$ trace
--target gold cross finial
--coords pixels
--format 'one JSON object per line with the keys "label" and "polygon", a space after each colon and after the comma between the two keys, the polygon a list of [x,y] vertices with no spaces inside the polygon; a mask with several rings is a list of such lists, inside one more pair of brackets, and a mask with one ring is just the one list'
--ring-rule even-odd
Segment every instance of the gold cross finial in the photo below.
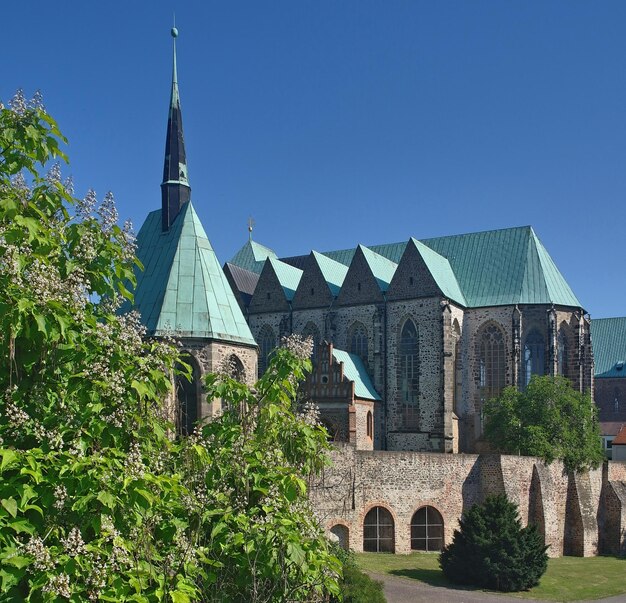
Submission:
{"label": "gold cross finial", "polygon": [[251,240],[252,236],[253,228],[255,224],[255,222],[252,217],[249,217],[248,220],[248,224],[249,240]]}

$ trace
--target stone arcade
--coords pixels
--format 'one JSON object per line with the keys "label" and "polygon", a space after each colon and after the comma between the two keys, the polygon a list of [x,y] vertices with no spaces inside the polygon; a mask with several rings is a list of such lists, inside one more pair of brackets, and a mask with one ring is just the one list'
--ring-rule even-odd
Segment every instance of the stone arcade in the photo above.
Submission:
{"label": "stone arcade", "polygon": [[588,474],[567,476],[558,462],[548,466],[533,458],[489,455],[482,440],[482,405],[508,385],[525,386],[532,374],[565,375],[579,391],[594,391],[594,373],[590,318],[530,226],[356,248],[284,258],[250,238],[222,270],[192,204],[185,152],[174,46],[174,62],[166,146],[161,209],[149,214],[138,235],[138,255],[146,270],[138,273],[135,303],[150,336],[173,335],[180,339],[193,369],[194,383],[178,383],[177,418],[179,432],[188,433],[196,420],[207,420],[220,410],[220,402],[205,403],[199,378],[226,362],[239,379],[252,384],[265,367],[270,353],[283,336],[294,332],[314,337],[314,369],[305,389],[319,406],[326,426],[337,443],[334,465],[315,486],[311,498],[326,527],[353,549],[407,552],[413,549],[437,550],[449,540],[463,510],[489,493],[505,492],[519,504],[524,521],[536,522],[544,534],[552,555],[626,551],[626,467],[614,462]]}

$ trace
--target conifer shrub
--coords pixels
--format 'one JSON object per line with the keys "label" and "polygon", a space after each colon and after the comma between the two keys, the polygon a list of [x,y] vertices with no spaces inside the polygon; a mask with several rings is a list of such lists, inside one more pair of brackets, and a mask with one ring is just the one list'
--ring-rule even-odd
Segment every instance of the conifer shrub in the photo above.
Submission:
{"label": "conifer shrub", "polygon": [[460,522],[460,530],[455,530],[452,541],[441,553],[439,561],[444,574],[448,579],[456,583],[476,586],[503,591],[516,591],[527,590],[538,584],[541,577],[547,569],[547,548],[535,526],[522,527],[518,512],[517,506],[509,501],[505,495],[489,496],[483,504],[471,507]]}

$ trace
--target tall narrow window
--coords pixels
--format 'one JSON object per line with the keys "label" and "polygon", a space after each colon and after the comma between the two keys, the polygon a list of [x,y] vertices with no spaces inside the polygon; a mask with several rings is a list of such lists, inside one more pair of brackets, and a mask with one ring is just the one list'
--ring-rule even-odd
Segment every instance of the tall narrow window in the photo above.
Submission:
{"label": "tall narrow window", "polygon": [[229,358],[229,373],[232,378],[240,382],[245,382],[246,377],[244,368],[243,364],[239,358],[233,353]]}
{"label": "tall narrow window", "polygon": [[373,416],[371,412],[372,411],[368,411],[366,417],[366,434],[371,440],[373,437]]}
{"label": "tall narrow window", "polygon": [[419,426],[419,352],[418,331],[416,326],[411,320],[407,320],[402,329],[399,348],[399,364],[400,372],[399,387],[401,399],[403,425],[404,429],[416,430]]}
{"label": "tall narrow window", "polygon": [[502,332],[495,324],[488,324],[481,332],[478,339],[479,377],[480,410],[482,413],[482,405],[488,400],[499,395],[505,386],[506,364],[506,359],[504,337]]}
{"label": "tall narrow window", "polygon": [[453,324],[454,334],[454,349],[453,353],[454,363],[454,375],[453,398],[453,409],[456,415],[460,416],[460,410],[462,386],[462,372],[460,348],[460,328],[456,318]]}
{"label": "tall narrow window", "polygon": [[191,367],[191,381],[184,375],[176,375],[176,389],[177,403],[176,430],[178,435],[186,436],[192,434],[199,417],[200,371],[197,363],[191,355],[185,354],[182,358],[183,362]]}
{"label": "tall narrow window", "polygon": [[353,324],[350,330],[350,335],[349,339],[350,343],[350,352],[360,357],[367,365],[368,359],[368,336],[366,328],[362,323],[358,322]]}
{"label": "tall narrow window", "polygon": [[258,376],[261,377],[267,369],[270,355],[276,346],[276,338],[273,329],[268,325],[264,325],[259,334],[259,339],[258,339],[260,351],[258,363]]}
{"label": "tall narrow window", "polygon": [[320,332],[316,325],[312,322],[308,322],[302,332],[302,337],[305,338],[311,337],[313,341],[313,349],[311,357],[312,362],[315,364],[317,355],[317,349],[319,345],[320,341]]}
{"label": "tall narrow window", "polygon": [[538,331],[535,330],[530,333],[526,339],[524,347],[524,384],[526,387],[529,383],[532,375],[543,375],[545,372],[545,346],[544,339]]}
{"label": "tall narrow window", "polygon": [[557,352],[557,370],[558,374],[567,377],[568,373],[567,359],[568,355],[567,337],[562,327],[558,333],[557,344],[558,349]]}
{"label": "tall narrow window", "polygon": [[383,507],[377,507],[371,509],[365,517],[363,528],[363,550],[367,552],[386,552],[395,553],[394,520],[389,511]]}
{"label": "tall narrow window", "polygon": [[426,506],[417,510],[411,520],[411,550],[434,551],[438,551],[442,550],[444,541],[443,534],[444,530],[443,519],[440,513],[434,507]]}

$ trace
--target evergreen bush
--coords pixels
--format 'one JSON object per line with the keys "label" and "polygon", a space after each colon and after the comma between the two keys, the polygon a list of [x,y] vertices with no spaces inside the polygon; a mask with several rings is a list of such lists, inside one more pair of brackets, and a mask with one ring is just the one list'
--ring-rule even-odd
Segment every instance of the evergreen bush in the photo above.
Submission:
{"label": "evergreen bush", "polygon": [[547,569],[547,548],[535,526],[522,527],[519,517],[517,506],[509,501],[505,495],[495,495],[487,498],[482,505],[473,505],[460,522],[460,530],[455,530],[452,541],[442,552],[439,560],[441,568],[446,577],[453,582],[503,591],[515,591],[526,590],[538,584],[541,577]]}

